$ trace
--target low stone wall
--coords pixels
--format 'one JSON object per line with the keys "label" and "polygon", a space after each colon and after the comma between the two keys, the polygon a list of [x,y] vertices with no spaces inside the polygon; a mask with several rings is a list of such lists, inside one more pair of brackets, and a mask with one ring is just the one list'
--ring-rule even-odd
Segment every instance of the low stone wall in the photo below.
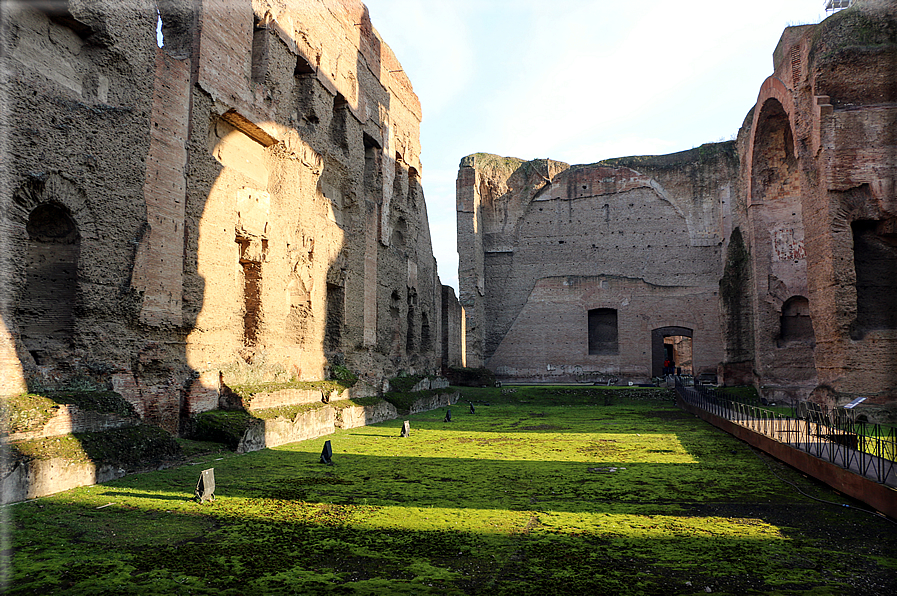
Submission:
{"label": "low stone wall", "polygon": [[322,402],[324,397],[322,391],[314,389],[310,390],[294,389],[287,389],[273,392],[263,392],[254,394],[250,399],[243,399],[243,407],[249,411],[266,409],[284,406]]}
{"label": "low stone wall", "polygon": [[243,453],[260,450],[266,448],[309,439],[333,433],[335,429],[336,413],[334,408],[328,406],[297,414],[292,420],[284,417],[279,417],[271,419],[259,419],[247,430],[237,447],[237,453]]}
{"label": "low stone wall", "polygon": [[[398,418],[395,407],[384,401],[368,406],[342,406],[337,399],[335,403],[299,413],[292,419],[281,417],[270,419],[257,419],[246,432],[237,447],[237,453],[244,453],[332,434],[338,428],[349,429]],[[1,503],[10,503],[47,495],[77,487],[110,481],[124,476],[126,470],[112,466],[98,466],[89,462],[77,462],[61,459],[48,459],[18,463],[3,479],[0,488]],[[103,420],[92,420],[91,413],[68,405],[65,415],[60,414],[60,420],[74,420],[79,432],[95,432],[135,424],[133,420],[106,415]],[[460,392],[417,399],[410,411],[411,415],[458,403]],[[348,397],[352,393],[343,391],[342,395]],[[73,416],[73,409],[81,412]],[[317,392],[317,402],[322,394]]]}
{"label": "low stone wall", "polygon": [[346,429],[359,427],[397,418],[398,413],[395,407],[389,403],[385,401],[369,406],[356,406],[340,407],[338,403],[333,405],[336,411],[335,427],[339,428]]}
{"label": "low stone wall", "polygon": [[414,402],[410,409],[409,414],[415,414],[432,410],[442,407],[453,405],[459,400],[460,396],[459,392],[448,394],[440,394],[429,397],[422,398]]}
{"label": "low stone wall", "polygon": [[[238,445],[237,452],[244,453],[332,434],[337,428],[348,429],[398,418],[398,413],[394,406],[385,401],[369,406],[342,406],[338,401],[321,408],[301,413],[291,420],[284,417],[257,420],[246,432]],[[459,392],[448,394],[441,394],[423,398],[414,402],[409,413],[415,414],[455,404],[461,396]]]}
{"label": "low stone wall", "polygon": [[38,430],[14,433],[7,436],[5,440],[12,441],[34,440],[76,433],[91,432],[99,432],[136,425],[140,422],[138,418],[123,417],[108,413],[82,409],[75,405],[67,404],[61,404],[54,415]]}
{"label": "low stone wall", "polygon": [[44,460],[40,459],[17,463],[13,469],[2,481],[2,493],[0,499],[5,504],[48,495],[75,487],[105,482],[123,477],[126,470],[112,466],[96,466],[89,462],[76,462],[58,458]]}

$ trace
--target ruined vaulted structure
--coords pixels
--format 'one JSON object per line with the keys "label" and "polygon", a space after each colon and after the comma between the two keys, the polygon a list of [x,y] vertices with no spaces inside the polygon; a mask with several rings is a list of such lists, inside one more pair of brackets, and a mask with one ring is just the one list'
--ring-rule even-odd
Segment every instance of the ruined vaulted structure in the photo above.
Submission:
{"label": "ruined vaulted structure", "polygon": [[175,432],[187,416],[217,407],[220,388],[234,383],[322,379],[338,364],[356,370],[376,392],[382,379],[403,372],[433,374],[456,347],[443,342],[442,317],[458,319],[457,304],[445,304],[432,252],[422,187],[419,138],[420,104],[395,56],[371,25],[366,7],[356,0],[170,0],[146,1],[56,0],[36,3],[8,3],[3,12],[4,130],[0,250],[2,391],[7,394],[33,387],[88,386],[115,389],[147,420]]}
{"label": "ruined vaulted structure", "polygon": [[549,160],[524,161],[478,153],[462,159],[457,186],[460,298],[466,313],[467,362],[481,362],[508,379],[598,380],[613,376],[641,382],[670,368],[698,374],[719,374],[723,383],[756,385],[766,397],[779,400],[814,399],[834,406],[864,396],[871,407],[893,411],[897,396],[897,101],[897,5],[891,0],[864,0],[816,25],[787,28],[774,52],[774,72],[763,84],[735,142],[713,144],[673,155],[614,159],[592,165],[572,166]]}

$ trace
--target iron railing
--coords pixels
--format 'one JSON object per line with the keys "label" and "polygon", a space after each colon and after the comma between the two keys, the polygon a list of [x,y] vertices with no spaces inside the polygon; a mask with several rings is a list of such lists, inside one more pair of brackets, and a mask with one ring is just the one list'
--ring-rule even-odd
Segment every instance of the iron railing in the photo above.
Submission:
{"label": "iron railing", "polygon": [[700,385],[689,387],[676,378],[675,385],[677,393],[685,402],[758,433],[887,485],[897,487],[897,434],[893,427],[859,421],[854,410],[839,408],[828,409],[812,402],[801,402],[786,415],[760,406],[734,401],[718,394],[714,388]]}

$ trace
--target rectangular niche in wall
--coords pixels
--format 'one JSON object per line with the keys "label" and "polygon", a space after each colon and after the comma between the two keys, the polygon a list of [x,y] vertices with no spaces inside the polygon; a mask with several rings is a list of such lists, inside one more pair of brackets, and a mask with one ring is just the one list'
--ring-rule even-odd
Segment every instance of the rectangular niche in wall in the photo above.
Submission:
{"label": "rectangular niche in wall", "polygon": [[324,346],[327,351],[340,351],[342,343],[342,333],[345,317],[345,294],[343,286],[327,283],[326,323],[325,330]]}
{"label": "rectangular niche in wall", "polygon": [[854,339],[862,339],[868,331],[878,329],[897,329],[897,244],[893,235],[881,234],[882,222],[874,221],[857,221],[852,223],[854,262],[856,274],[857,316],[850,333]]}
{"label": "rectangular niche in wall", "polygon": [[588,310],[588,353],[591,355],[618,354],[618,323],[617,310],[606,308]]}

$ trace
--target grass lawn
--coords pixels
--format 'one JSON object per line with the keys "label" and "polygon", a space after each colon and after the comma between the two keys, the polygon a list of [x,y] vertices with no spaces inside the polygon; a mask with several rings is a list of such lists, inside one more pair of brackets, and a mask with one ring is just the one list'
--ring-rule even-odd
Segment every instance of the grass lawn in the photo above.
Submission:
{"label": "grass lawn", "polygon": [[[6,591],[10,594],[539,594],[707,594],[848,594],[896,593],[897,587],[897,528],[890,522],[852,509],[810,500],[774,474],[798,484],[804,492],[828,501],[857,505],[675,407],[664,390],[542,387],[518,389],[502,396],[499,389],[462,389],[464,399],[475,403],[475,414],[465,402],[452,408],[452,423],[443,423],[444,409],[409,417],[412,436],[400,438],[401,419],[241,456],[226,453],[200,456],[191,464],[4,507]],[[201,469],[215,467],[216,500],[200,504],[190,500]],[[324,440],[332,440],[334,466],[318,463]]]}

